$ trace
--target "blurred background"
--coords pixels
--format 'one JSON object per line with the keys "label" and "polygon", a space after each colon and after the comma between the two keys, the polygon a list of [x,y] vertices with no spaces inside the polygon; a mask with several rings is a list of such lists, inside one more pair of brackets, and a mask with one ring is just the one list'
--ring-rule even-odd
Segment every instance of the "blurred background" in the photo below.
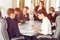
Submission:
{"label": "blurred background", "polygon": [[49,11],[49,7],[54,7],[56,11],[60,11],[60,7],[59,3],[60,5],[60,0],[0,0],[0,10],[2,11],[2,15],[3,17],[7,16],[7,9],[10,8],[14,8],[18,7],[22,9],[22,11],[24,6],[28,6],[29,8],[29,12],[33,12],[32,11],[34,8],[34,6],[39,5],[39,1],[44,1],[44,5],[48,13]]}

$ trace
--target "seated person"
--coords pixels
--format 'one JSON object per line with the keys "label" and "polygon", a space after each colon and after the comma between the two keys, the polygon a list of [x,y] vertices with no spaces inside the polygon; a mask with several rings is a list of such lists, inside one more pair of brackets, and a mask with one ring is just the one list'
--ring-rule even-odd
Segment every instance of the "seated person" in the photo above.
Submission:
{"label": "seated person", "polygon": [[41,1],[39,2],[39,6],[36,6],[34,10],[34,15],[35,13],[34,18],[34,20],[43,21],[41,20],[37,17],[37,12],[42,10],[46,11],[45,6],[44,8],[44,3],[45,2]]}
{"label": "seated person", "polygon": [[45,7],[44,6],[44,1],[40,1],[39,4],[38,11],[42,10],[46,11]]}
{"label": "seated person", "polygon": [[17,8],[15,8],[14,12],[15,10],[15,15],[16,15],[14,19],[14,20],[18,22],[18,16],[21,12],[21,9]]}
{"label": "seated person", "polygon": [[29,21],[29,18],[28,7],[24,7],[23,12],[20,13],[18,17],[18,21],[21,23],[26,23],[24,22]]}
{"label": "seated person", "polygon": [[47,15],[46,11],[42,10],[43,11],[39,11],[38,16],[39,19],[42,19],[42,23],[41,28],[39,28],[33,25],[32,27],[34,31],[40,34],[45,35],[51,35],[52,34],[51,27],[51,23],[47,16]]}
{"label": "seated person", "polygon": [[34,21],[40,21],[38,17],[38,6],[36,6],[33,12]]}
{"label": "seated person", "polygon": [[[57,16],[59,16],[55,13],[55,10],[54,7],[51,7],[49,8],[49,13],[48,16],[51,22],[51,23],[55,23],[56,19]],[[52,30],[55,30],[56,29],[55,26],[52,27]],[[52,24],[53,25],[53,24]]]}
{"label": "seated person", "polygon": [[57,16],[58,16],[55,12],[55,8],[54,7],[50,7],[49,10],[49,14],[48,14],[50,18],[51,22],[55,22]]}
{"label": "seated person", "polygon": [[15,18],[14,9],[13,8],[9,8],[7,11],[8,17],[6,18],[8,26],[8,28],[7,29],[10,40],[15,37],[20,37],[20,32],[19,31],[17,22],[13,19]]}

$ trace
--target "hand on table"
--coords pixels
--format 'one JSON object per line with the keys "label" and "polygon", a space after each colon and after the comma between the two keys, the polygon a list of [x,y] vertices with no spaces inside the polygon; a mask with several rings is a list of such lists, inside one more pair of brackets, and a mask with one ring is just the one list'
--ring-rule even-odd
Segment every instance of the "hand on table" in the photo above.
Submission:
{"label": "hand on table", "polygon": [[19,20],[22,22],[23,22],[23,20]]}
{"label": "hand on table", "polygon": [[18,23],[18,26],[22,25],[22,23]]}
{"label": "hand on table", "polygon": [[32,25],[32,28],[35,32],[40,33],[40,28],[39,28],[34,25]]}

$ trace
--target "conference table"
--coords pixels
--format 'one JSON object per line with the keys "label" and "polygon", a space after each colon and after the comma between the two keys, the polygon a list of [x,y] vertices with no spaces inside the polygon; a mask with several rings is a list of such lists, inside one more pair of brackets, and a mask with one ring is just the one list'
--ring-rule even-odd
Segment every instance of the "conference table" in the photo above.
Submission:
{"label": "conference table", "polygon": [[37,21],[30,21],[26,22],[24,24],[20,25],[19,26],[19,30],[22,35],[31,36],[35,35],[37,33],[32,29],[32,25],[34,25],[39,28],[40,28],[41,24],[41,22]]}

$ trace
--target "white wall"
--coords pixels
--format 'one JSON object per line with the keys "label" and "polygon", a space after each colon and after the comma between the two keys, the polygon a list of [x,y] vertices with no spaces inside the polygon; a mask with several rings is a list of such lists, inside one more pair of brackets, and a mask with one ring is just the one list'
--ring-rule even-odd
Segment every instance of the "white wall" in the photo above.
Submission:
{"label": "white wall", "polygon": [[33,9],[34,6],[31,4],[31,0],[25,0],[25,6],[28,6],[29,8],[29,13],[31,13]]}
{"label": "white wall", "polygon": [[[7,9],[13,7],[11,8],[19,7],[19,0],[18,1],[16,0],[0,0],[0,6],[2,13],[2,14],[3,17],[7,16]],[[59,0],[52,0],[46,0],[46,4],[45,5],[48,12],[49,7],[54,7],[56,11],[59,11],[58,6],[59,8]],[[30,12],[32,11],[33,7],[32,3],[31,5],[31,0],[25,0],[25,6],[28,6],[31,11]],[[50,1],[50,6],[49,4],[48,6],[49,2]],[[17,4],[18,4],[18,5],[17,6]]]}
{"label": "white wall", "polygon": [[58,9],[59,5],[59,0],[51,0],[50,5],[50,7],[54,7],[56,11],[59,11],[59,7]]}
{"label": "white wall", "polygon": [[45,6],[48,13],[49,11],[49,7],[54,7],[55,9],[55,11],[59,11],[59,7],[58,9],[59,5],[59,0],[45,0]]}
{"label": "white wall", "polygon": [[7,16],[7,9],[9,8],[13,8],[17,7],[17,0],[0,0],[0,6],[2,13],[3,18],[4,17]]}
{"label": "white wall", "polygon": [[4,17],[8,15],[6,13],[8,12],[6,12],[8,8],[12,7],[11,3],[12,4],[12,2],[11,2],[12,0],[0,0],[0,6],[2,13],[3,18]]}
{"label": "white wall", "polygon": [[54,10],[59,11],[59,3],[60,1],[58,0],[56,0],[56,9]]}
{"label": "white wall", "polygon": [[44,5],[46,9],[47,13],[49,13],[49,0],[45,0],[45,5]]}
{"label": "white wall", "polygon": [[[17,2],[18,0],[12,0],[12,4],[11,4],[13,8],[16,8],[17,7]],[[18,3],[20,3],[18,2]],[[19,4],[18,5],[19,5]]]}
{"label": "white wall", "polygon": [[34,18],[33,17],[33,14],[34,6],[31,2],[31,0],[25,0],[25,6],[28,6],[29,8],[29,12],[28,10],[29,14],[30,19]]}
{"label": "white wall", "polygon": [[25,6],[26,6],[30,7],[31,1],[32,0],[25,0]]}
{"label": "white wall", "polygon": [[19,7],[19,4],[20,0],[17,0],[17,7]]}

